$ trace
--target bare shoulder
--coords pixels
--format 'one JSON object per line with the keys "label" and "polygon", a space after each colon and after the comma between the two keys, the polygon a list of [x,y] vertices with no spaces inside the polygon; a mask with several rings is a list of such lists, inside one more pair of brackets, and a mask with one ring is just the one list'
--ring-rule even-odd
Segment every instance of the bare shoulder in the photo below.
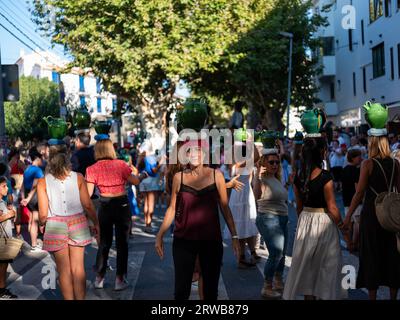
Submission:
{"label": "bare shoulder", "polygon": [[366,170],[371,171],[373,167],[373,164],[374,160],[372,159],[368,159],[364,160],[361,164],[361,169],[368,169]]}
{"label": "bare shoulder", "polygon": [[178,171],[180,172],[175,173],[173,177],[173,183],[180,183],[181,181],[182,171]]}

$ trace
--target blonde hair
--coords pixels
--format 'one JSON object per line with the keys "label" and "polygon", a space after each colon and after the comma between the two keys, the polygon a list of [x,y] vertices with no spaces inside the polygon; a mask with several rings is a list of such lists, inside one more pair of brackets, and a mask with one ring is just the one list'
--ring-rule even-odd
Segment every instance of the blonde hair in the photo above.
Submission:
{"label": "blonde hair", "polygon": [[[274,175],[277,180],[281,181],[282,169],[281,165],[280,156],[279,155],[274,153],[274,154],[261,155],[263,156],[260,158],[260,162],[259,162],[262,166],[266,167],[265,164],[268,160],[268,157],[274,156],[274,157],[278,158],[279,164],[278,170],[276,174]],[[266,171],[263,175],[264,176],[268,175],[267,174]]]}
{"label": "blonde hair", "polygon": [[368,158],[372,159],[373,158],[385,159],[391,156],[391,151],[390,149],[388,140],[386,136],[374,137],[376,136],[370,136],[372,137],[368,137]]}
{"label": "blonde hair", "polygon": [[115,150],[111,140],[107,139],[108,140],[103,140],[97,141],[94,148],[95,158],[96,161],[100,160],[109,159],[115,159],[117,158]]}

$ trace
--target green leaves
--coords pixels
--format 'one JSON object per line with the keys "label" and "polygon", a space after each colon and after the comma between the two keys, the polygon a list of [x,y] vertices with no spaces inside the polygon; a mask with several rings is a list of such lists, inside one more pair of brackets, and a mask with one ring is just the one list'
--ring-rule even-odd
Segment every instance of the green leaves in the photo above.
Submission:
{"label": "green leaves", "polygon": [[[122,98],[148,108],[162,112],[172,103],[176,85],[183,79],[195,91],[217,97],[231,103],[234,98],[240,97],[252,104],[261,116],[266,107],[282,108],[286,93],[288,54],[288,40],[279,36],[279,31],[294,32],[294,103],[309,103],[303,98],[310,95],[301,88],[309,88],[314,65],[306,62],[306,49],[315,47],[310,35],[323,21],[317,17],[309,18],[308,11],[312,2],[300,0],[41,0],[34,3],[34,19],[43,30],[52,34],[54,42],[65,45],[75,59],[74,64],[83,67],[91,67],[96,75],[102,78],[105,88]],[[49,29],[45,22],[48,18],[47,5],[51,5],[56,11],[56,25]],[[169,83],[166,88],[162,83]]]}
{"label": "green leaves", "polygon": [[20,101],[15,103],[5,103],[5,117],[7,134],[11,137],[16,139],[20,137],[22,141],[31,141],[34,137],[42,139],[47,134],[47,125],[42,121],[43,117],[48,116],[58,117],[60,113],[58,86],[46,79],[42,79],[38,80],[32,77],[20,77],[20,90],[21,94]]}

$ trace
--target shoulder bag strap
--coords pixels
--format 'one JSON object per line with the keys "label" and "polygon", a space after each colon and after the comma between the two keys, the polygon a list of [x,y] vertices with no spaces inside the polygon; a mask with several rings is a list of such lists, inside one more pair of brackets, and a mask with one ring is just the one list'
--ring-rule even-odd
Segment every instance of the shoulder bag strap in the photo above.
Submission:
{"label": "shoulder bag strap", "polygon": [[3,223],[0,223],[1,231],[0,229],[3,238],[8,239],[9,239],[9,237],[3,225]]}
{"label": "shoulder bag strap", "polygon": [[[389,191],[390,191],[388,181],[384,170],[382,166],[379,161],[373,158],[371,159],[376,163],[377,163],[383,174],[385,179],[388,190]],[[378,194],[375,189],[371,186],[369,186],[371,190],[375,193],[376,196],[378,196]]]}
{"label": "shoulder bag strap", "polygon": [[389,190],[387,191],[392,192],[393,184],[395,169],[396,168],[395,161],[397,160],[393,159],[392,158],[393,162],[393,166],[391,178],[390,183]]}

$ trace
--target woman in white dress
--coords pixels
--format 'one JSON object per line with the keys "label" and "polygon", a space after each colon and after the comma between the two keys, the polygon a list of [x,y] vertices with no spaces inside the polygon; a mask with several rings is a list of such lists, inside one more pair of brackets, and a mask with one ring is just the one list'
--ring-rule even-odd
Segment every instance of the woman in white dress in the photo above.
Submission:
{"label": "woman in white dress", "polygon": [[[244,185],[242,191],[232,190],[229,202],[229,206],[232,213],[240,243],[240,255],[238,263],[238,268],[243,268],[254,267],[257,261],[261,258],[256,253],[255,249],[258,232],[255,222],[257,215],[256,203],[251,184],[253,172],[253,166],[250,168],[246,167],[246,162],[234,164],[232,170],[232,176],[241,175],[237,180]],[[252,256],[250,261],[247,261],[245,252],[246,248],[246,244],[247,244]],[[257,163],[259,156],[258,150],[254,147],[254,163]],[[225,227],[225,238],[230,238],[231,236],[228,229]]]}
{"label": "woman in white dress", "polygon": [[[302,153],[302,168],[299,175],[295,179],[294,187],[297,203],[297,208],[299,216],[292,257],[292,261],[285,285],[283,296],[284,300],[293,300],[302,295],[308,300],[320,299],[325,300],[335,300],[345,298],[345,293],[341,286],[342,259],[339,238],[339,228],[344,232],[342,219],[335,200],[333,180],[332,175],[327,171],[322,169],[327,148],[325,138],[305,138]],[[346,241],[348,241],[348,234],[344,233]]]}

